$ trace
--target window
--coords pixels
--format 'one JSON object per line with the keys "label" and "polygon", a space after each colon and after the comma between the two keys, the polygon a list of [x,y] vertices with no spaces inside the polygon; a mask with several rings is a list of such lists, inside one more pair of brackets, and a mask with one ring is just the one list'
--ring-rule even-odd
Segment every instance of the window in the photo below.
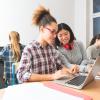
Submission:
{"label": "window", "polygon": [[93,0],[93,13],[97,13],[100,12],[100,0]]}
{"label": "window", "polygon": [[92,5],[93,9],[93,18],[92,16],[93,20],[92,19],[93,22],[93,36],[97,35],[95,34],[100,34],[100,0],[93,0],[93,7]]}

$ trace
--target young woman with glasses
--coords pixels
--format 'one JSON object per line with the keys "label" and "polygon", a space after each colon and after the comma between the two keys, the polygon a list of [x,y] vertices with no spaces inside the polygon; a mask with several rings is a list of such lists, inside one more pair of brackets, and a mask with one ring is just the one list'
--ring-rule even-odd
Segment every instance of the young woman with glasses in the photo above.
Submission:
{"label": "young woman with glasses", "polygon": [[27,82],[40,81],[46,81],[58,79],[64,76],[69,73],[70,73],[69,69],[66,68],[63,64],[60,58],[59,59],[59,54],[57,53],[55,48],[51,45],[54,43],[58,28],[56,20],[50,13],[49,10],[48,10],[41,6],[39,6],[34,13],[33,18],[33,24],[37,25],[39,28],[39,37],[37,41],[33,40],[31,43],[26,46],[23,52],[20,63],[17,73],[17,76],[19,83]]}

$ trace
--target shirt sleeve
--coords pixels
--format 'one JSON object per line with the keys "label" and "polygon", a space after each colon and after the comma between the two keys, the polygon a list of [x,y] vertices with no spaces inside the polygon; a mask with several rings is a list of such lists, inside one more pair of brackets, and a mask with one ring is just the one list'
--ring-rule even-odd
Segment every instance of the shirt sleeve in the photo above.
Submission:
{"label": "shirt sleeve", "polygon": [[55,58],[56,62],[57,70],[62,69],[63,66],[61,65],[64,65],[60,57],[61,57],[60,53],[55,49]]}
{"label": "shirt sleeve", "polygon": [[69,68],[70,68],[74,65],[70,63],[69,63],[67,59],[61,52],[57,50],[59,58],[61,59],[62,64]]}
{"label": "shirt sleeve", "polygon": [[7,52],[6,54],[7,48],[8,47],[5,47],[1,50],[0,55],[1,56],[6,56]]}
{"label": "shirt sleeve", "polygon": [[28,80],[30,77],[32,73],[32,69],[30,68],[32,68],[32,64],[30,63],[32,63],[31,59],[32,59],[31,49],[27,47],[25,47],[25,49],[23,51],[22,55],[19,66],[17,70],[17,78],[19,83],[22,83]]}
{"label": "shirt sleeve", "polygon": [[82,61],[80,65],[87,65],[88,60],[85,48],[82,42],[78,42],[78,44],[80,48],[80,50],[82,54]]}
{"label": "shirt sleeve", "polygon": [[88,47],[86,51],[88,59],[92,59],[92,51],[90,47]]}

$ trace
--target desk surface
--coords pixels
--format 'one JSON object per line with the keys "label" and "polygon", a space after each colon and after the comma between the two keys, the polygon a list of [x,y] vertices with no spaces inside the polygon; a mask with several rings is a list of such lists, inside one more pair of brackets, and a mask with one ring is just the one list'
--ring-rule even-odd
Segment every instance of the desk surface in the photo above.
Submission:
{"label": "desk surface", "polygon": [[85,89],[79,90],[75,90],[78,91],[84,93],[82,94],[87,94],[89,96],[93,98],[93,100],[100,100],[100,80],[96,80],[92,82],[85,87],[83,88]]}
{"label": "desk surface", "polygon": [[[85,87],[83,88],[85,89],[79,90],[73,89],[76,91],[80,92],[89,96],[93,98],[93,100],[100,100],[100,80],[96,80],[92,82]],[[3,94],[4,96],[5,89],[1,89],[0,92],[0,100],[2,100]],[[65,88],[66,88],[66,87],[65,86]]]}

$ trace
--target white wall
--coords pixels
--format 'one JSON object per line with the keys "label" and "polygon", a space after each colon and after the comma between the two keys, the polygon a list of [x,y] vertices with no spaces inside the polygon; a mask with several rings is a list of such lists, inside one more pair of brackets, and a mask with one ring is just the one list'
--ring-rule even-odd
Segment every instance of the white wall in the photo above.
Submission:
{"label": "white wall", "polygon": [[13,30],[18,31],[20,34],[21,38],[21,42],[25,44],[29,43],[31,40],[36,39],[37,39],[38,36],[38,32],[36,27],[34,26],[32,26],[32,14],[34,9],[40,4],[41,4],[50,9],[51,12],[54,17],[58,19],[56,20],[60,23],[61,22],[65,22],[70,25],[73,30],[74,30],[74,4],[75,4],[74,0],[0,0],[0,46],[8,44],[9,41],[8,36],[9,32]]}
{"label": "white wall", "polygon": [[86,0],[76,0],[75,3],[75,22],[74,26],[75,24],[75,29],[76,37],[77,39],[82,41],[83,42],[85,47],[86,47]]}
{"label": "white wall", "polygon": [[[87,47],[88,47],[93,36],[93,28],[92,24],[93,26],[92,16],[93,12],[93,8],[92,7],[94,6],[91,5],[92,1],[93,0],[87,0],[86,3],[87,3],[86,6],[87,10],[86,11],[86,18],[87,16],[86,23],[86,29],[87,27],[86,31],[87,29],[86,34],[86,39]],[[91,27],[92,27],[92,28],[91,29]]]}
{"label": "white wall", "polygon": [[41,4],[42,4],[51,10],[52,15],[57,19],[58,23],[63,22],[64,22],[71,26],[72,29],[74,29],[74,12],[75,0],[58,0],[60,1],[56,0],[41,0]]}
{"label": "white wall", "polygon": [[9,32],[13,30],[18,31],[20,33],[22,42],[25,43],[26,43],[30,40],[31,40],[33,36],[33,32],[31,31],[33,31],[31,23],[31,17],[33,9],[34,8],[33,5],[34,2],[30,0],[31,1],[27,0],[0,0],[0,45],[4,45],[8,44],[9,41],[8,36]]}

